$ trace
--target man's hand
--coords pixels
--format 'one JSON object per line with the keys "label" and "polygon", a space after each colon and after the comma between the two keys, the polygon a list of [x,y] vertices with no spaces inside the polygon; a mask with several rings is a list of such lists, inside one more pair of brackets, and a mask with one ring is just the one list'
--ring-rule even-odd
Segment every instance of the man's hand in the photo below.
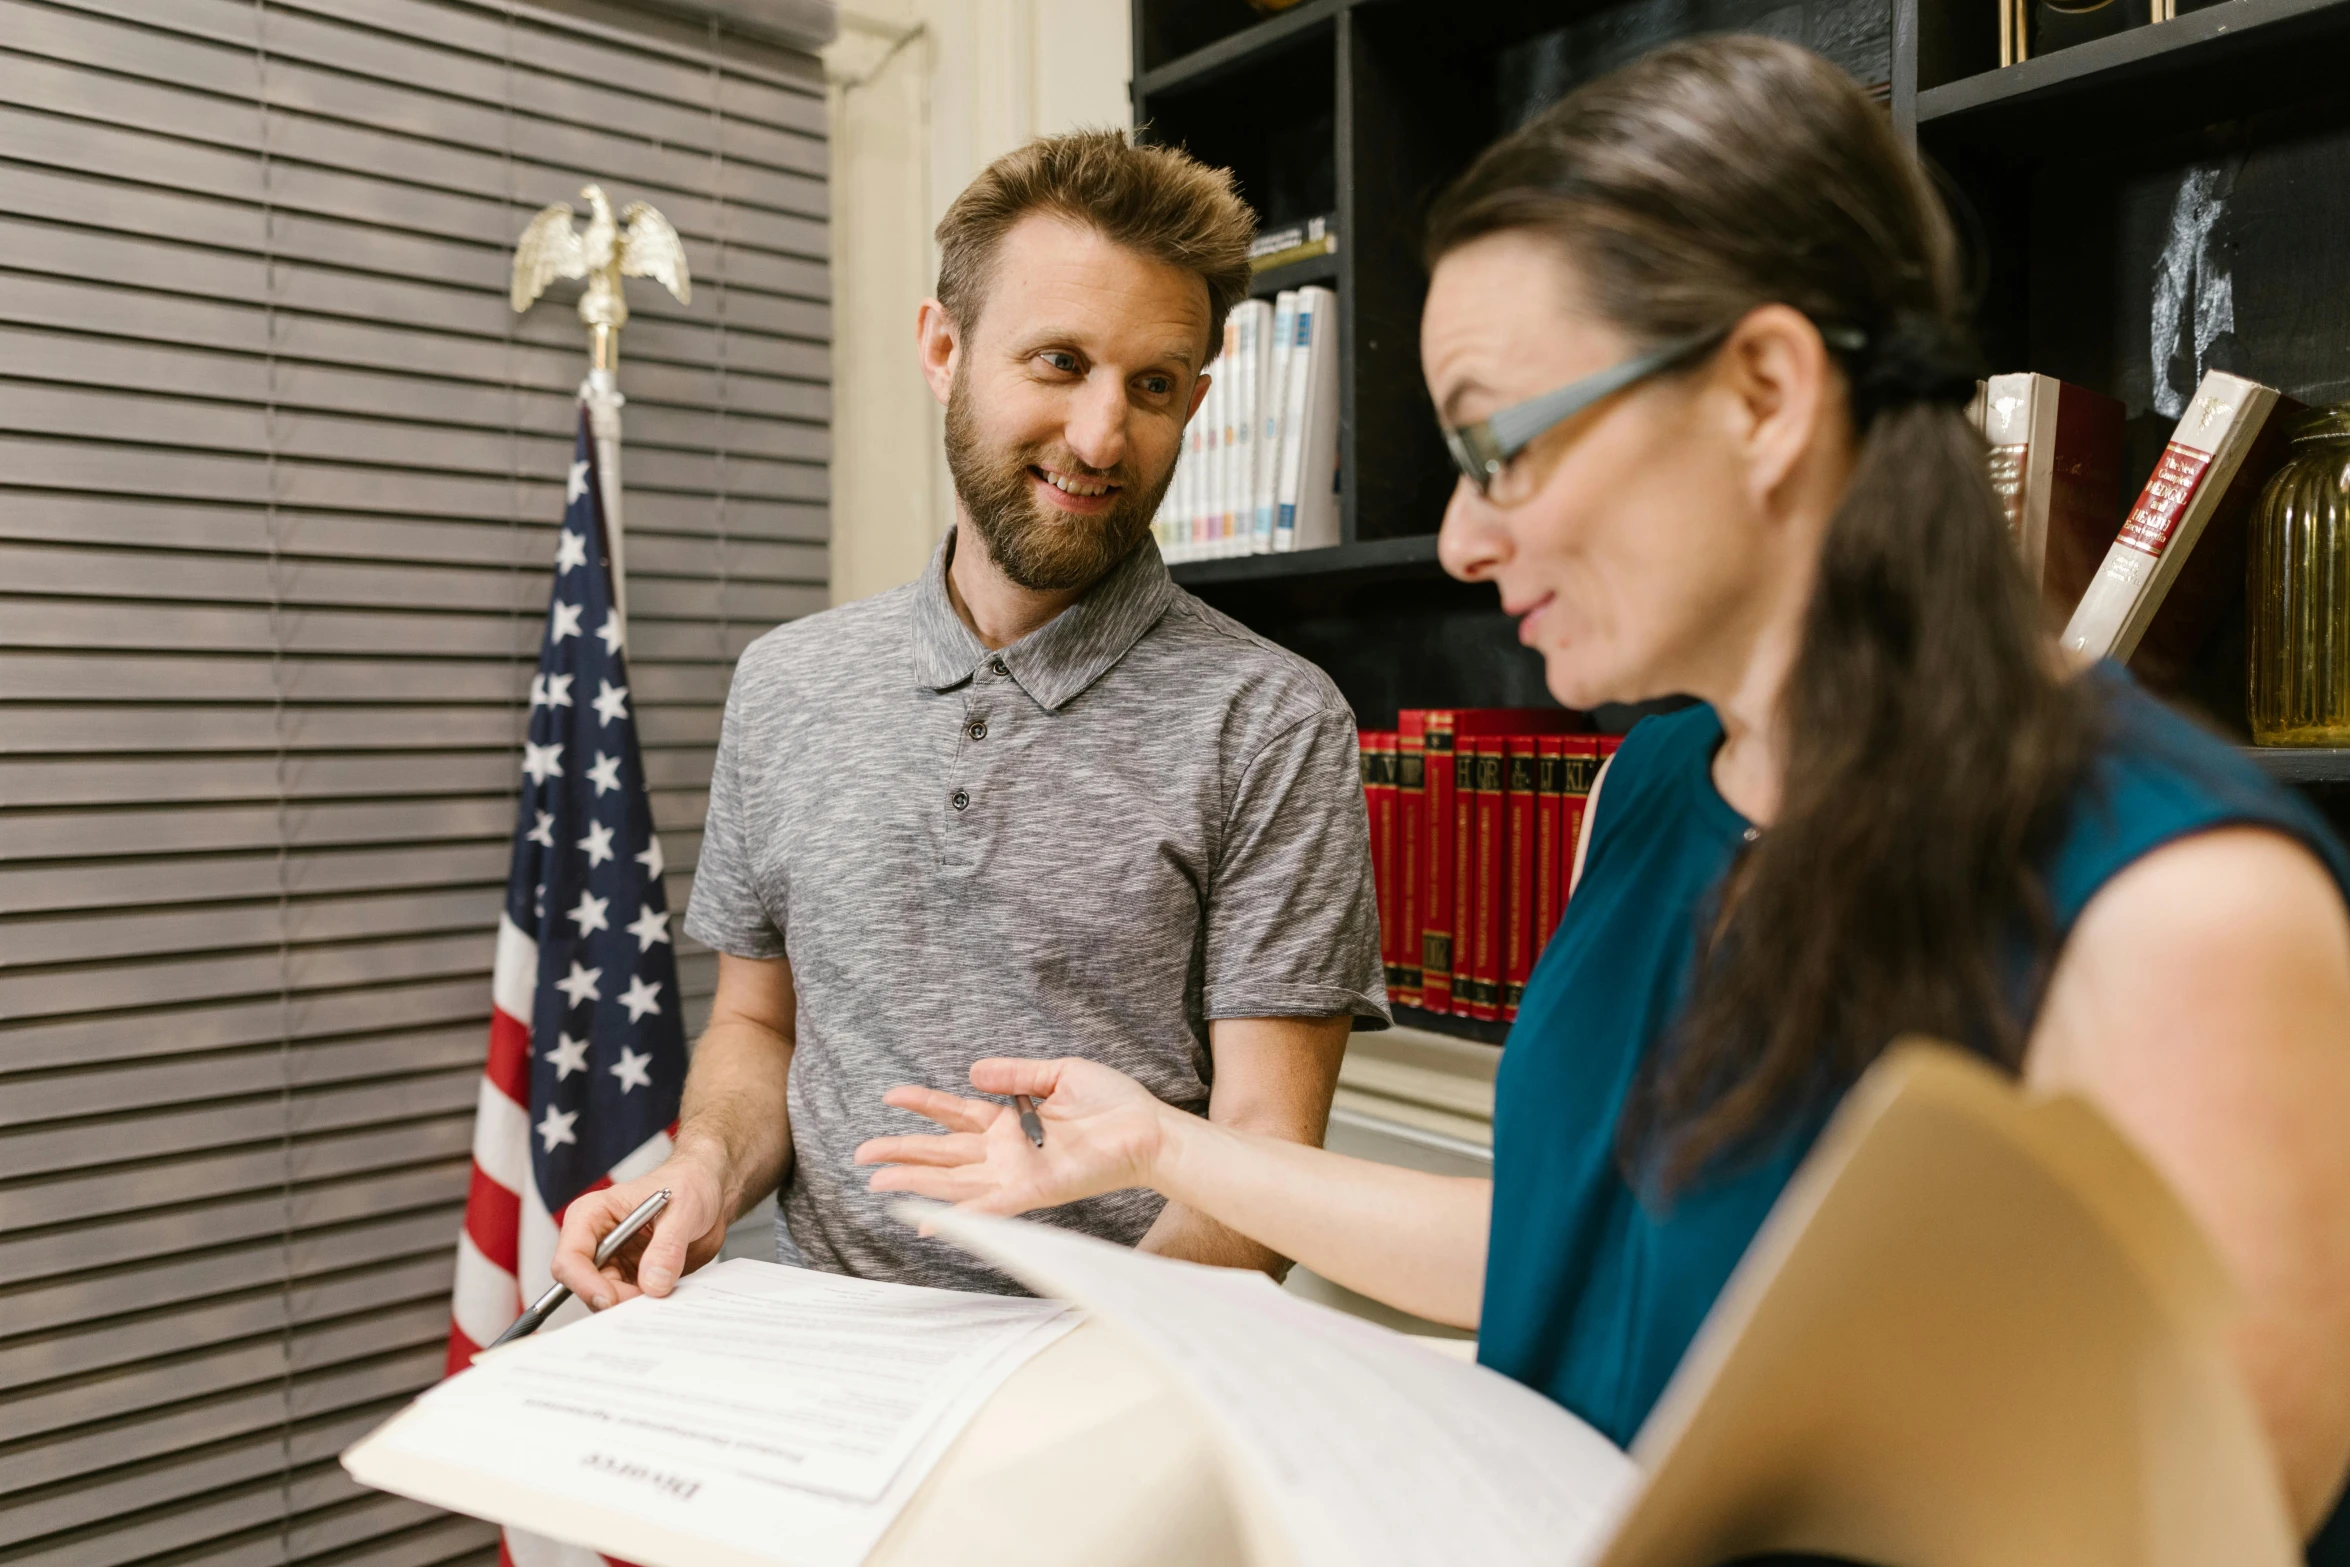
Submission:
{"label": "man's hand", "polygon": [[[578,1197],[567,1207],[551,1269],[553,1277],[598,1311],[641,1294],[666,1296],[683,1274],[708,1262],[722,1248],[730,1219],[724,1180],[711,1157],[689,1148],[682,1149],[649,1175]],[[667,1188],[671,1199],[649,1230],[632,1239],[599,1271],[592,1254],[603,1238],[650,1195]]]}
{"label": "man's hand", "polygon": [[[708,1262],[722,1247],[727,1227],[749,1204],[775,1190],[790,1158],[787,1094],[795,1000],[786,959],[747,959],[721,953],[710,1023],[697,1046],[684,1090],[678,1139],[670,1160],[642,1178],[576,1198],[566,1209],[551,1272],[596,1311],[641,1294],[665,1296],[683,1274]],[[665,1188],[672,1200],[649,1230],[631,1239],[601,1271],[593,1263],[594,1248],[644,1199]]]}

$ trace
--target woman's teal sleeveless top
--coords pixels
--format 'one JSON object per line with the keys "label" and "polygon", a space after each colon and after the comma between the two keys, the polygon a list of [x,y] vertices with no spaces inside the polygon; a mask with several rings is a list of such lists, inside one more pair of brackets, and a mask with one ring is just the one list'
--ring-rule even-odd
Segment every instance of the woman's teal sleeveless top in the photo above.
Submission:
{"label": "woman's teal sleeveless top", "polygon": [[[1617,1160],[1616,1127],[1639,1067],[1681,1009],[1698,941],[1698,922],[1750,827],[1713,787],[1710,765],[1723,733],[1713,709],[1701,705],[1639,723],[1616,754],[1592,819],[1582,880],[1529,982],[1499,1068],[1494,1126],[1495,1185],[1478,1358],[1553,1398],[1623,1446],[1642,1424],[1742,1254],[1827,1118],[1826,1108],[1805,1117],[1768,1151],[1696,1181],[1660,1208],[1628,1185]],[[2108,732],[2046,874],[2058,931],[2065,934],[2101,886],[2140,856],[2179,837],[2226,824],[2255,824],[2287,832],[2319,854],[2350,897],[2350,860],[2320,817],[2241,757],[2148,697],[2118,666],[2101,665],[2088,676],[2104,695]],[[2341,1514],[2326,1535],[2350,1534]]]}

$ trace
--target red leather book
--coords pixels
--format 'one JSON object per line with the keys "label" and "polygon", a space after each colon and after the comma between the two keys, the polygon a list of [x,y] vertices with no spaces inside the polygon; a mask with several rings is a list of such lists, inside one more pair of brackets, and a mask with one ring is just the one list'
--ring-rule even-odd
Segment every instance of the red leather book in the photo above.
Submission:
{"label": "red leather book", "polygon": [[1423,711],[1424,821],[1428,874],[1424,888],[1422,1006],[1428,1010],[1466,1015],[1461,982],[1474,980],[1470,968],[1475,939],[1476,882],[1474,765],[1476,742],[1519,734],[1569,733],[1583,728],[1587,720],[1580,712],[1552,709],[1432,709]]}
{"label": "red leather book", "polygon": [[1558,871],[1561,915],[1572,897],[1573,868],[1591,787],[1603,750],[1613,737],[1586,735],[1563,737],[1562,746],[1560,794],[1561,818]]}
{"label": "red leather book", "polygon": [[[1473,946],[1467,970],[1471,980],[1465,995],[1468,1016],[1481,1021],[1497,1020],[1500,1016],[1507,839],[1504,792],[1508,740],[1502,736],[1477,737],[1474,750],[1473,864]],[[1456,1003],[1465,998],[1456,976]]]}
{"label": "red leather book", "polygon": [[1455,839],[1453,828],[1456,786],[1454,712],[1450,710],[1422,711],[1424,767],[1423,822],[1424,862],[1422,888],[1422,1008],[1438,1012],[1450,1011],[1452,994]]}
{"label": "red leather book", "polygon": [[1362,733],[1366,801],[1368,806],[1382,959],[1386,983],[1391,993],[1398,984],[1401,940],[1400,887],[1395,864],[1396,826],[1396,734],[1391,731]]}
{"label": "red leather book", "polygon": [[1533,866],[1533,947],[1537,956],[1555,931],[1563,906],[1564,881],[1561,874],[1565,861],[1561,851],[1563,763],[1563,736],[1536,737],[1536,793],[1534,805]]}
{"label": "red leather book", "polygon": [[1397,798],[1394,861],[1398,886],[1398,960],[1389,984],[1391,1002],[1417,1006],[1422,1000],[1424,891],[1426,873],[1423,827],[1425,818],[1424,713],[1417,709],[1399,713],[1397,736]]}
{"label": "red leather book", "polygon": [[1502,956],[1500,1011],[1504,1020],[1514,1020],[1529,976],[1537,940],[1534,921],[1537,758],[1538,738],[1530,735],[1510,738],[1506,744],[1503,809],[1507,827],[1506,872],[1503,879]]}

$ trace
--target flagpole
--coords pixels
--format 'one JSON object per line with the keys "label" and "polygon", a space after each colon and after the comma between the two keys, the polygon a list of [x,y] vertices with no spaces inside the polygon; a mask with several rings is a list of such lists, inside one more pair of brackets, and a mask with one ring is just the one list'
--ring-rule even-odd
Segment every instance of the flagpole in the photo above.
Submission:
{"label": "flagpole", "polygon": [[621,410],[625,400],[616,385],[616,329],[605,328],[595,332],[595,362],[578,393],[586,406],[596,450],[615,610],[624,630],[627,622],[627,580],[624,562],[623,491],[620,460]]}

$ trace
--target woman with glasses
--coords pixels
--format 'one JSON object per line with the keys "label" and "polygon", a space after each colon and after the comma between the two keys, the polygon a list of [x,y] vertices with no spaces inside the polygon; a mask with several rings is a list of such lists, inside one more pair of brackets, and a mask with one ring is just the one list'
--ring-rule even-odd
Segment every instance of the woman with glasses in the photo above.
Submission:
{"label": "woman with glasses", "polygon": [[1702,704],[1636,726],[1593,790],[1572,903],[1530,982],[1496,1082],[1494,1179],[1446,1179],[1233,1132],[1173,1111],[1110,1069],[1080,1061],[982,1061],[975,1088],[1042,1099],[1041,1149],[1001,1104],[904,1087],[890,1098],[948,1131],[867,1144],[875,1185],[1017,1213],[1123,1187],[1152,1187],[1371,1298],[1479,1333],[1480,1359],[1553,1397],[1621,1443],[1639,1427],[1748,1243],[1844,1091],[1895,1036],[1919,1032],[1965,1045],[2040,1088],[2085,1092],[2141,1147],[2201,1221],[2241,1286],[2234,1344],[2301,1525],[2314,1529],[2336,1502],[2350,1445],[2350,866],[2308,810],[2141,692],[2117,666],[2068,667],[2012,552],[1965,404],[1957,267],[1946,217],[1880,110],[1835,69],[1793,47],[1745,37],[1679,43],[1586,87],[1483,154],[1432,215],[1423,368],[1462,475],[1442,524],[1441,560],[1454,576],[1492,583],[1568,707],[1693,694]]}

